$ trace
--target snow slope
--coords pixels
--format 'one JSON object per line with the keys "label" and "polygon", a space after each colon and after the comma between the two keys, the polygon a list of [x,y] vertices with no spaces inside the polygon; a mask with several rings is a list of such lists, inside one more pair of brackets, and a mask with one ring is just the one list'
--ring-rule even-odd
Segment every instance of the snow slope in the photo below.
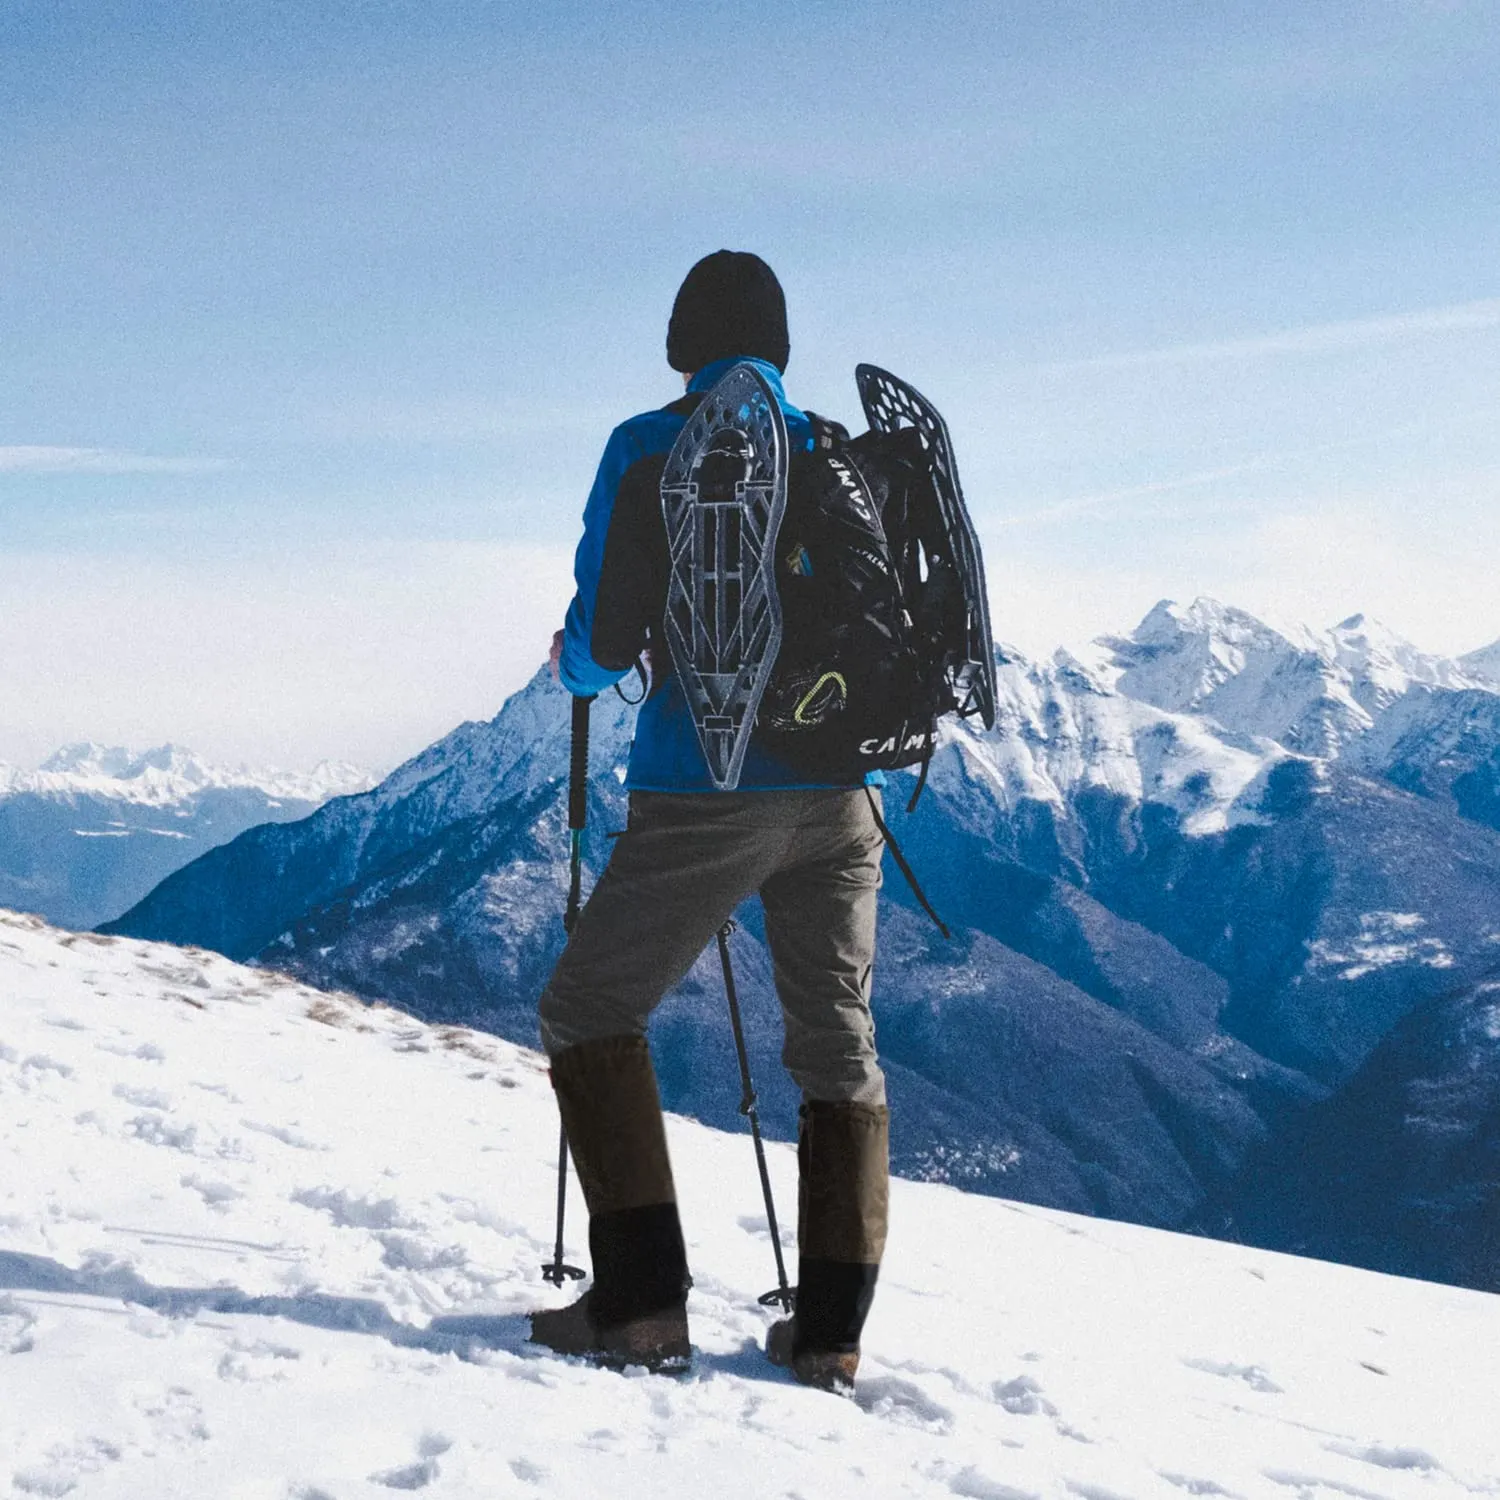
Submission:
{"label": "snow slope", "polygon": [[[1500,1494],[1492,1396],[1500,1380],[1500,1298],[897,1182],[890,1253],[854,1402],[798,1389],[758,1354],[771,1257],[748,1141],[675,1119],[669,1124],[694,1269],[695,1370],[682,1380],[603,1373],[528,1349],[521,1313],[557,1296],[536,1275],[548,1251],[555,1117],[539,1058],[502,1042],[310,989],[201,951],[50,930],[35,919],[0,913],[0,1488],[6,1496],[122,1500],[351,1500],[426,1489],[439,1496],[776,1496],[1087,1497],[1437,1497]],[[781,1204],[793,1203],[793,1153],[771,1148]],[[583,1227],[575,1197],[570,1240],[576,1257]]]}

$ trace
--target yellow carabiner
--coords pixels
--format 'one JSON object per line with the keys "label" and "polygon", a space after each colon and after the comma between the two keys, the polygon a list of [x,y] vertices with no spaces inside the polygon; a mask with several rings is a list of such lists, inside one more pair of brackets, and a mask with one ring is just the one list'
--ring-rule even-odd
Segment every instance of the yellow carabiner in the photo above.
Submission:
{"label": "yellow carabiner", "polygon": [[847,701],[848,692],[846,682],[840,673],[831,670],[823,673],[817,681],[797,704],[793,717],[796,723],[803,725],[810,725],[816,722],[803,716],[824,686],[830,682],[836,683],[843,701]]}

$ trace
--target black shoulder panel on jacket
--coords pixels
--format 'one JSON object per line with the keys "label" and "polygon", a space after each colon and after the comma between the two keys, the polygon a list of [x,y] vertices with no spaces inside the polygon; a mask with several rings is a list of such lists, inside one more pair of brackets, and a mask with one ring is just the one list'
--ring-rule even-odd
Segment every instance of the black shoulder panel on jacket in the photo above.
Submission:
{"label": "black shoulder panel on jacket", "polygon": [[659,488],[667,455],[661,453],[638,460],[624,474],[617,492],[607,532],[591,630],[590,653],[597,664],[608,671],[628,671],[659,630],[666,599],[669,559]]}

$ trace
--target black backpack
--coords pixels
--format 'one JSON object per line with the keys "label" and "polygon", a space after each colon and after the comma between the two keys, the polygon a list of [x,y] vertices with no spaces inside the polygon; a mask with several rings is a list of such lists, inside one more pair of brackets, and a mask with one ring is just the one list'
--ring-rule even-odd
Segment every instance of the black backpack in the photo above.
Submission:
{"label": "black backpack", "polygon": [[885,434],[871,431],[852,441],[843,426],[813,416],[813,450],[794,454],[789,467],[787,503],[777,542],[777,584],[783,620],[781,649],[757,714],[756,743],[804,773],[824,780],[857,780],[870,771],[926,764],[934,751],[938,718],[958,709],[950,667],[965,655],[965,612],[961,582],[947,557],[930,466],[914,429]]}

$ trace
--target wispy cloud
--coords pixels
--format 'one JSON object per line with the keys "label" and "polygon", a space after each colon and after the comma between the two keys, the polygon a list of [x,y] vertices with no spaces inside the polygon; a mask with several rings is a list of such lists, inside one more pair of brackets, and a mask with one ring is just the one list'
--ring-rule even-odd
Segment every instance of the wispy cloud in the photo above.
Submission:
{"label": "wispy cloud", "polygon": [[1049,523],[1088,515],[1112,508],[1122,503],[1212,485],[1223,480],[1266,469],[1272,465],[1273,459],[1259,459],[1249,462],[1200,472],[1168,480],[1149,482],[1062,500],[1035,510],[997,518],[991,524],[997,528]]}
{"label": "wispy cloud", "polygon": [[142,474],[187,474],[212,472],[226,467],[221,460],[165,457],[94,448],[31,445],[0,446],[0,474],[80,474],[103,475]]}
{"label": "wispy cloud", "polygon": [[1175,346],[1055,362],[1045,367],[1052,371],[1102,370],[1151,366],[1243,361],[1291,355],[1317,354],[1399,343],[1445,334],[1481,331],[1500,327],[1500,297],[1412,312],[1313,325],[1258,336]]}

